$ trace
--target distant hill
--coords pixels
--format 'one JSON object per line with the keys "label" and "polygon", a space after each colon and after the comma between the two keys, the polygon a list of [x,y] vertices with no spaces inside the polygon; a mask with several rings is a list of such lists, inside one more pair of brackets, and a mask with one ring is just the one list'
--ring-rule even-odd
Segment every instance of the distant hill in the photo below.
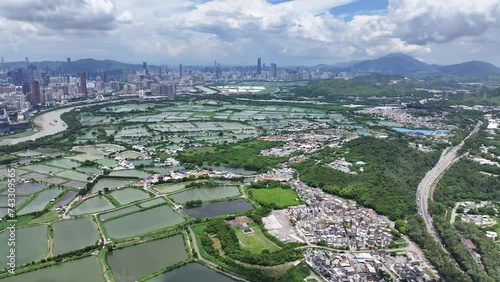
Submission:
{"label": "distant hill", "polygon": [[363,61],[352,66],[349,68],[353,71],[382,73],[389,74],[397,74],[401,75],[410,74],[435,72],[435,68],[431,66],[412,57],[411,56],[399,53],[390,54],[381,58],[370,60]]}
{"label": "distant hill", "polygon": [[485,76],[493,74],[500,74],[500,68],[497,67],[489,63],[480,61],[472,61],[459,64],[443,66],[437,65],[430,65],[416,59],[408,55],[400,53],[395,53],[376,59],[362,61],[349,67],[348,70],[362,72],[401,75],[408,75],[425,76],[429,75],[434,76],[446,75],[461,76]]}
{"label": "distant hill", "polygon": [[[33,62],[29,64],[36,66],[39,70],[43,70],[47,68],[52,70],[69,74],[75,74],[84,71],[90,72],[92,74],[97,74],[102,71],[109,71],[113,73],[127,69],[131,70],[135,70],[142,69],[142,65],[122,63],[117,61],[109,60],[97,60],[89,58],[90,59],[86,59],[76,60],[69,63],[61,61],[51,61]],[[24,62],[9,62],[3,64],[0,68],[3,69],[13,69],[24,68],[28,65]],[[149,67],[155,67],[154,65]]]}
{"label": "distant hill", "polygon": [[388,85],[395,81],[399,81],[404,80],[404,77],[399,75],[386,75],[378,73],[373,73],[368,75],[356,77],[350,80],[359,84],[375,86]]}
{"label": "distant hill", "polygon": [[340,79],[322,80],[310,83],[306,86],[294,88],[295,94],[302,97],[312,97],[316,98],[321,95],[325,99],[323,100],[332,101],[349,96],[394,96],[399,95],[404,92],[404,88],[412,89],[412,87],[404,83],[394,83],[396,82],[404,80],[404,76],[379,74],[375,73],[364,76],[360,76],[349,80]]}
{"label": "distant hill", "polygon": [[497,67],[489,63],[480,61],[470,61],[464,63],[445,66],[438,68],[441,72],[450,75],[481,75],[479,76],[494,74],[500,74],[500,68]]}

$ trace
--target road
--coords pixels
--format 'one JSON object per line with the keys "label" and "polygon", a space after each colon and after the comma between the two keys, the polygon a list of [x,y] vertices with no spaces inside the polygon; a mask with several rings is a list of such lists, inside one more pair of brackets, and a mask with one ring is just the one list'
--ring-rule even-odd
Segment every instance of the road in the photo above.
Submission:
{"label": "road", "polygon": [[432,223],[432,219],[428,210],[428,203],[429,197],[432,197],[433,191],[435,187],[434,183],[439,176],[443,174],[446,169],[450,167],[453,162],[458,158],[457,153],[462,147],[467,139],[474,134],[479,130],[482,123],[480,120],[476,125],[473,131],[462,141],[458,145],[454,147],[444,154],[441,157],[436,166],[429,171],[422,180],[418,186],[416,195],[417,199],[418,212],[423,218],[425,222],[428,232],[434,237],[436,241],[440,243],[440,240],[435,229],[434,228]]}

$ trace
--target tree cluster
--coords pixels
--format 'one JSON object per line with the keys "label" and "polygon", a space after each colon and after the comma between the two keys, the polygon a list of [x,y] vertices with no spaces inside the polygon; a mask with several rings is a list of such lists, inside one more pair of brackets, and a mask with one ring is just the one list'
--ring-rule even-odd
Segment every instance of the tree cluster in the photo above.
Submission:
{"label": "tree cluster", "polygon": [[363,172],[356,175],[348,174],[328,167],[324,165],[315,165],[316,161],[310,160],[292,166],[299,171],[301,180],[312,186],[321,188],[327,192],[358,201],[362,205],[372,208],[381,214],[388,215],[392,220],[401,219],[416,213],[416,188],[427,171],[436,163],[439,156],[435,153],[424,153],[410,148],[404,140],[396,139],[379,139],[372,137],[362,137],[347,143],[349,153],[345,155],[346,159],[353,161],[363,160],[366,164]]}
{"label": "tree cluster", "polygon": [[215,235],[220,242],[222,250],[224,251],[225,255],[235,260],[254,265],[271,266],[278,265],[303,258],[300,250],[296,250],[297,245],[292,243],[284,245],[284,247],[279,250],[272,252],[267,252],[260,254],[254,254],[245,249],[241,248],[238,237],[230,225],[221,219],[214,219],[209,221],[202,240],[203,245],[212,256],[219,256],[219,253],[214,249],[212,240],[209,236],[209,234]]}

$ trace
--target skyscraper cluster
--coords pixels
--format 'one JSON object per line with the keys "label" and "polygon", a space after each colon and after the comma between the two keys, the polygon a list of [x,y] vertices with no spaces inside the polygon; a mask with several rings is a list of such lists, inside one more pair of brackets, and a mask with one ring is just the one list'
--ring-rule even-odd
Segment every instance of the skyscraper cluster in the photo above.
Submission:
{"label": "skyscraper cluster", "polygon": [[[277,65],[275,63],[271,63],[269,73],[269,77],[275,79],[278,77]],[[257,68],[256,75],[258,76],[262,75],[265,68],[265,64],[262,64],[262,60],[263,59],[259,58],[257,60]]]}

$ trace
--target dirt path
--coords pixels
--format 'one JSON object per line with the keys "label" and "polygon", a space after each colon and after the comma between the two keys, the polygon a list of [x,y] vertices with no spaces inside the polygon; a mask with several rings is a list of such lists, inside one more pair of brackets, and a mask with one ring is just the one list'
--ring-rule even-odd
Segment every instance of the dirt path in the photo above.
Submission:
{"label": "dirt path", "polygon": [[48,245],[48,253],[47,257],[53,257],[53,249],[54,243],[53,238],[49,238],[47,243]]}

